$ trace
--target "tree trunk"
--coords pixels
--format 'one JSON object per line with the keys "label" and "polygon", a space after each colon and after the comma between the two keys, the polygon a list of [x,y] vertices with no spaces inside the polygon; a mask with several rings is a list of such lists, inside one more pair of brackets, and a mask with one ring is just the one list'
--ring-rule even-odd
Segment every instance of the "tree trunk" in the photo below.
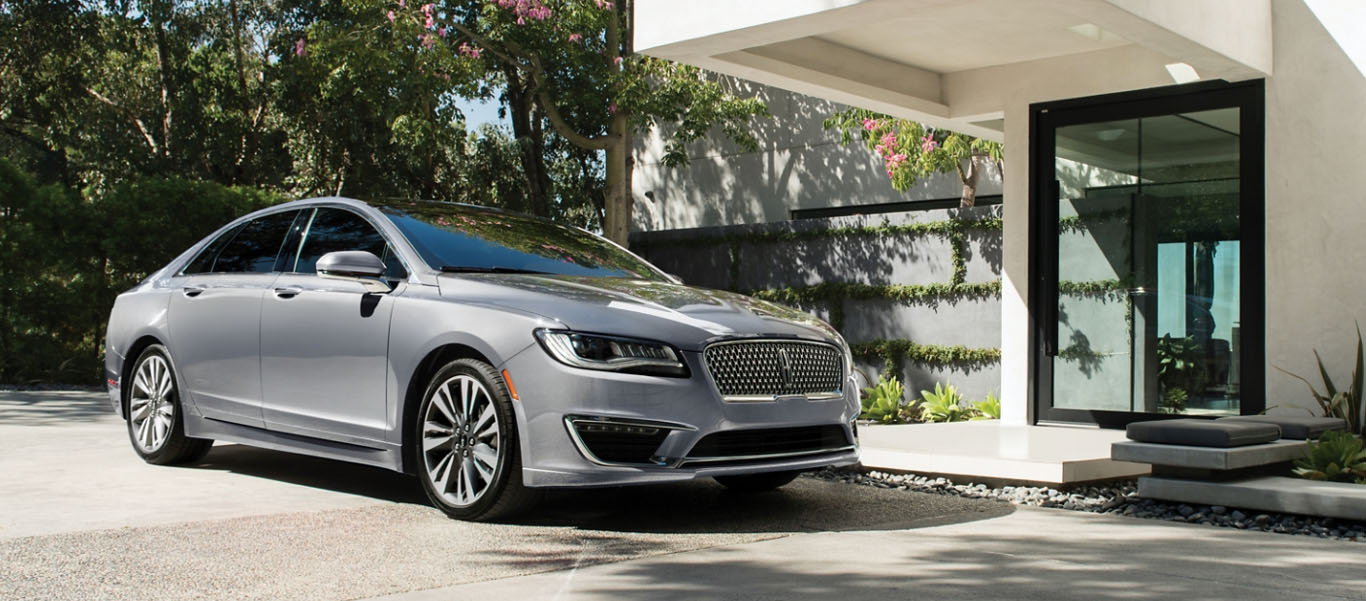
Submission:
{"label": "tree trunk", "polygon": [[535,113],[534,99],[519,79],[515,70],[504,68],[507,83],[505,90],[514,137],[518,143],[519,157],[525,179],[528,206],[521,209],[538,216],[549,217],[550,207],[549,177],[544,161],[544,131],[539,125],[540,116]]}
{"label": "tree trunk", "polygon": [[976,190],[980,172],[979,165],[979,156],[973,155],[967,159],[967,166],[966,171],[960,169],[960,178],[962,182],[962,189],[960,201],[960,208],[969,208],[975,206]]}
{"label": "tree trunk", "polygon": [[609,126],[610,144],[606,150],[606,170],[604,196],[605,213],[603,235],[614,242],[624,247],[628,246],[634,200],[631,193],[632,166],[631,143],[627,119],[624,114],[616,114],[611,119]]}

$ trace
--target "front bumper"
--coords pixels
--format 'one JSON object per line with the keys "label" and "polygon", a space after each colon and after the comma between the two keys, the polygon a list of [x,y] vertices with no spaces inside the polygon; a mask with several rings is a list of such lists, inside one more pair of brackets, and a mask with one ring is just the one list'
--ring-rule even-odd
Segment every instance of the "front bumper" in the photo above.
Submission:
{"label": "front bumper", "polygon": [[[670,482],[700,478],[851,465],[860,459],[852,422],[857,416],[857,392],[847,383],[841,398],[820,401],[794,397],[765,402],[724,402],[697,352],[683,352],[692,377],[672,378],[597,371],[568,367],[550,358],[539,346],[530,347],[504,363],[520,396],[515,402],[521,441],[524,485],[535,487],[583,487]],[[631,456],[598,457],[575,428],[575,423],[635,424],[644,430],[653,429],[642,452]],[[763,435],[755,443],[735,443],[728,449],[715,446],[715,436],[706,443],[708,450],[702,451],[697,444],[713,434],[728,433],[745,438],[749,433],[798,432],[810,435],[819,429],[823,437],[817,442],[792,442],[788,437],[766,449]]]}

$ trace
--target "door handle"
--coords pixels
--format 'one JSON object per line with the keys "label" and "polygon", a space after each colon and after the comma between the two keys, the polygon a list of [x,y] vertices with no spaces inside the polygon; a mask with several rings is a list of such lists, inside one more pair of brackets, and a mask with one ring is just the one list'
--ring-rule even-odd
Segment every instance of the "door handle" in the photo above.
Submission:
{"label": "door handle", "polygon": [[182,289],[183,294],[187,297],[196,297],[203,293],[205,289],[201,287],[195,286],[187,286]]}
{"label": "door handle", "polygon": [[302,292],[302,289],[297,287],[281,287],[273,289],[277,297],[286,299],[295,297]]}

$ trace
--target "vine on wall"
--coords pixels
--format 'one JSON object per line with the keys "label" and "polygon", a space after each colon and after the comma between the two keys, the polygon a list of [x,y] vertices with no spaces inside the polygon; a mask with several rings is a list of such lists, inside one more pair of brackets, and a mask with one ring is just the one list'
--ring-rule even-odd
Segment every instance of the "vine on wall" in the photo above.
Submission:
{"label": "vine on wall", "polygon": [[[713,234],[686,239],[637,241],[633,247],[644,254],[651,250],[708,245],[724,245],[728,255],[727,281],[731,290],[738,290],[741,277],[741,253],[744,245],[763,245],[846,237],[905,237],[938,235],[950,242],[952,274],[948,283],[883,285],[846,282],[827,282],[806,286],[747,290],[746,294],[765,300],[791,305],[827,307],[830,324],[843,331],[845,302],[849,300],[880,300],[927,305],[964,300],[1000,299],[1001,281],[966,283],[968,247],[967,236],[969,231],[1000,232],[1003,223],[1001,217],[969,218],[893,225],[885,222],[875,226],[846,226],[797,230]],[[999,362],[1001,349],[922,344],[902,339],[889,339],[850,344],[853,355],[864,361],[881,360],[883,372],[902,378],[904,364],[908,361],[924,365],[978,369]],[[1059,292],[1066,295],[1116,297],[1130,286],[1120,279],[1086,282],[1059,282]],[[1060,224],[1064,230],[1086,228],[1094,219],[1064,218]]]}

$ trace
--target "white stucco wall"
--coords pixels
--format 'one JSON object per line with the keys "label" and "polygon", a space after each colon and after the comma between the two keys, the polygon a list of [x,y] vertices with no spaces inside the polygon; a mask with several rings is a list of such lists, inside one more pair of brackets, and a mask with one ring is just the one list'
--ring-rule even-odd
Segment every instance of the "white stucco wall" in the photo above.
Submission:
{"label": "white stucco wall", "polygon": [[[880,159],[857,140],[842,147],[837,130],[823,130],[822,121],[845,106],[765,86],[727,78],[726,83],[737,94],[764,99],[773,117],[756,123],[760,150],[747,153],[720,137],[689,146],[690,165],[675,169],[662,165],[666,132],[654,131],[636,140],[633,188],[636,198],[634,230],[645,231],[781,221],[789,219],[792,210],[960,197],[961,184],[956,173],[940,174],[924,180],[904,194],[892,189]],[[1000,195],[1000,175],[993,166],[985,171],[979,181],[978,195]]]}
{"label": "white stucco wall", "polygon": [[1352,369],[1356,341],[1353,321],[1366,319],[1366,272],[1361,265],[1366,256],[1366,76],[1357,65],[1366,65],[1366,2],[1275,0],[1274,7],[1275,76],[1267,80],[1266,158],[1267,312],[1267,405],[1284,408],[1315,407],[1301,383],[1270,367],[1275,365],[1317,381],[1312,349],[1318,349],[1338,386],[1345,386]]}

